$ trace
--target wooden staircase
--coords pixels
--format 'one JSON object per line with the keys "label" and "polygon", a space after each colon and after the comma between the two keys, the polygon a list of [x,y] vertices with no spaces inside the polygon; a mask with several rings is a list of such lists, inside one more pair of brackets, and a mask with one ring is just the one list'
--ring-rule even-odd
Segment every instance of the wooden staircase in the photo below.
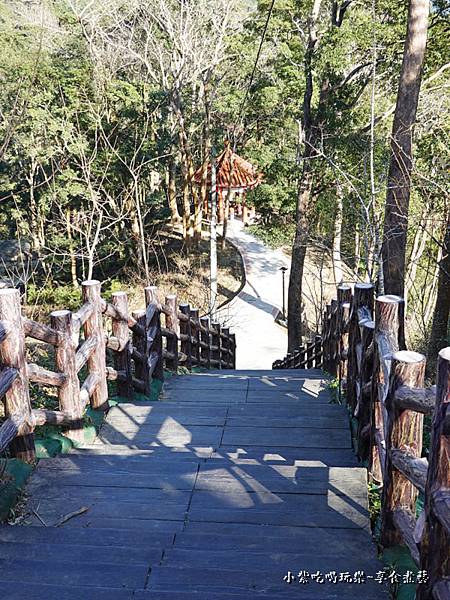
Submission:
{"label": "wooden staircase", "polygon": [[[313,369],[266,371],[217,371],[173,377],[165,383],[162,401],[121,403],[110,410],[95,444],[53,459],[41,460],[27,487],[28,501],[23,526],[0,526],[0,585],[2,600],[140,600],[235,600],[296,598],[321,600],[361,598],[372,600],[389,597],[387,586],[372,579],[382,570],[370,533],[365,469],[359,468],[352,450],[346,408],[332,403],[322,373]],[[368,578],[365,583],[332,582],[336,579],[351,579],[361,570]]]}

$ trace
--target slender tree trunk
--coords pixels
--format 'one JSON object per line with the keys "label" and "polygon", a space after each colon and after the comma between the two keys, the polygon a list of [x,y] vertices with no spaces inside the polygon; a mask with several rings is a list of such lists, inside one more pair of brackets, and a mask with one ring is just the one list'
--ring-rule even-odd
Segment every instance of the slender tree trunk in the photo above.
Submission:
{"label": "slender tree trunk", "polygon": [[428,232],[426,228],[428,207],[426,207],[423,212],[418,226],[415,233],[410,257],[409,258],[406,271],[405,282],[405,300],[408,301],[409,294],[414,285],[417,272],[418,264],[425,250],[428,237]]}
{"label": "slender tree trunk", "polygon": [[167,191],[168,203],[171,215],[171,220],[173,225],[179,224],[182,220],[178,210],[176,195],[176,163],[173,155],[169,160],[168,171],[167,169],[166,179]]}
{"label": "slender tree trunk", "polygon": [[69,252],[70,258],[71,274],[72,284],[74,287],[78,287],[77,268],[73,237],[72,230],[72,213],[70,209],[66,209],[66,227],[68,239]]}
{"label": "slender tree trunk", "polygon": [[416,117],[426,45],[429,8],[429,0],[409,0],[409,6],[407,31],[392,132],[391,149],[391,157],[388,176],[382,251],[385,293],[404,296],[405,262],[412,164],[412,136]]}
{"label": "slender tree trunk", "polygon": [[343,206],[342,191],[340,186],[338,183],[336,191],[336,210],[334,226],[333,251],[333,267],[335,283],[338,286],[343,280],[343,275],[341,251],[342,226],[343,218]]}
{"label": "slender tree trunk", "polygon": [[354,271],[357,279],[359,275],[359,270],[361,258],[361,233],[360,224],[358,223],[356,224],[355,235],[354,258]]}

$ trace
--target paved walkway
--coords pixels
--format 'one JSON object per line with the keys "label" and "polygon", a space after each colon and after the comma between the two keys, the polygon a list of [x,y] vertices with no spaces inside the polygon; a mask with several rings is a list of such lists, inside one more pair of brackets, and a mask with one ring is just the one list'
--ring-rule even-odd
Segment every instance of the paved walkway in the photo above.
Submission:
{"label": "paved walkway", "polygon": [[[0,526],[0,587],[2,600],[231,600],[360,600],[388,600],[387,589],[371,580],[366,583],[333,582],[340,574],[351,579],[358,570],[373,578],[380,568],[369,531],[365,469],[358,468],[352,451],[346,408],[331,404],[319,371],[223,371],[175,377],[166,383],[163,402],[138,402],[118,405],[110,411],[94,446],[40,462],[28,486],[27,526]],[[290,571],[296,578],[290,585],[282,580]],[[301,571],[306,583],[299,583],[297,575]]]}
{"label": "paved walkway", "polygon": [[[237,297],[220,312],[220,318],[225,321],[236,335],[237,341],[237,369],[270,369],[274,361],[283,357],[287,351],[287,330],[275,322],[275,317],[282,308],[282,274],[279,267],[290,267],[290,261],[281,251],[269,249],[261,242],[247,232],[240,220],[230,220],[228,230],[228,239],[238,247],[243,257],[246,275],[246,285]],[[286,273],[286,299],[289,276],[289,269]]]}

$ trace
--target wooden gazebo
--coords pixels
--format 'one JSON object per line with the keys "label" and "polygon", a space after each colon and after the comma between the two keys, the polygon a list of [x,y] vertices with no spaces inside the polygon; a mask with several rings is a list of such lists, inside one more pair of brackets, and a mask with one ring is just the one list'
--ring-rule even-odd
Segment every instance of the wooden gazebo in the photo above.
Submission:
{"label": "wooden gazebo", "polygon": [[[262,173],[258,171],[256,167],[232,151],[229,141],[226,141],[224,151],[216,158],[216,186],[218,198],[218,221],[223,223],[226,205],[229,211],[227,217],[232,217],[236,214],[242,217],[244,223],[248,222],[249,216],[249,212],[246,202],[246,192],[255,188],[261,183],[263,177]],[[204,174],[204,170],[202,166],[194,173],[194,182],[201,186]],[[209,163],[207,167],[207,187],[211,188],[211,164]],[[204,207],[205,214],[208,214],[208,206]],[[225,201],[228,195],[228,202]],[[254,212],[254,208],[249,210]]]}

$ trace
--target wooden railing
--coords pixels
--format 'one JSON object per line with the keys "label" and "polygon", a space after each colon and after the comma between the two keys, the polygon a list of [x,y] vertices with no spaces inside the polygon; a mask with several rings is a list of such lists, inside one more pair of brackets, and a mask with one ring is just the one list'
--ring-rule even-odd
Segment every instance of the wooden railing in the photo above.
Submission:
{"label": "wooden railing", "polygon": [[[82,284],[83,304],[78,311],[59,310],[51,313],[49,325],[23,318],[19,289],[0,289],[0,397],[4,402],[6,418],[0,428],[0,452],[8,447],[11,455],[29,462],[35,459],[33,431],[37,425],[52,424],[64,426],[65,434],[74,439],[81,438],[84,409],[90,402],[91,408],[104,411],[108,409],[108,381],[117,381],[117,394],[130,399],[135,391],[150,396],[152,379],[163,380],[163,369],[177,371],[179,366],[230,369],[235,367],[236,344],[234,335],[217,323],[210,323],[208,316],[200,318],[198,312],[185,303],[178,307],[176,295],[167,296],[163,305],[159,301],[156,287],[145,287],[145,309],[130,314],[127,293],[113,292],[111,304],[101,297],[101,282],[87,281]],[[41,341],[54,347],[54,372],[26,361],[26,337]],[[59,410],[48,410],[32,408],[29,389],[30,382],[57,387]],[[112,356],[113,366],[107,364],[108,350]],[[80,382],[80,371],[85,379]],[[164,326],[160,316],[164,314]]]}
{"label": "wooden railing", "polygon": [[272,366],[273,369],[288,369],[292,368],[299,369],[307,369],[314,368],[321,369],[323,366],[323,356],[322,337],[318,334],[314,340],[309,342],[295,350],[294,352],[288,353],[284,359],[275,361]]}
{"label": "wooden railing", "polygon": [[[382,484],[381,541],[385,547],[404,543],[409,549],[412,557],[421,570],[426,571],[429,581],[418,586],[417,600],[450,599],[450,410],[450,348],[443,349],[439,354],[437,367],[437,385],[428,389],[424,385],[426,359],[424,355],[406,350],[404,330],[404,301],[401,297],[389,295],[375,298],[373,284],[357,283],[353,290],[348,286],[340,286],[337,291],[337,299],[332,301],[324,313],[322,336],[323,369],[338,380],[339,388],[353,416],[357,418],[356,450],[360,459],[367,462],[371,479]],[[424,414],[432,416],[431,437],[428,459],[422,456]],[[273,364],[273,368],[293,368],[301,366],[287,357]],[[416,503],[419,492],[424,494],[425,502],[424,509],[416,519]]]}

